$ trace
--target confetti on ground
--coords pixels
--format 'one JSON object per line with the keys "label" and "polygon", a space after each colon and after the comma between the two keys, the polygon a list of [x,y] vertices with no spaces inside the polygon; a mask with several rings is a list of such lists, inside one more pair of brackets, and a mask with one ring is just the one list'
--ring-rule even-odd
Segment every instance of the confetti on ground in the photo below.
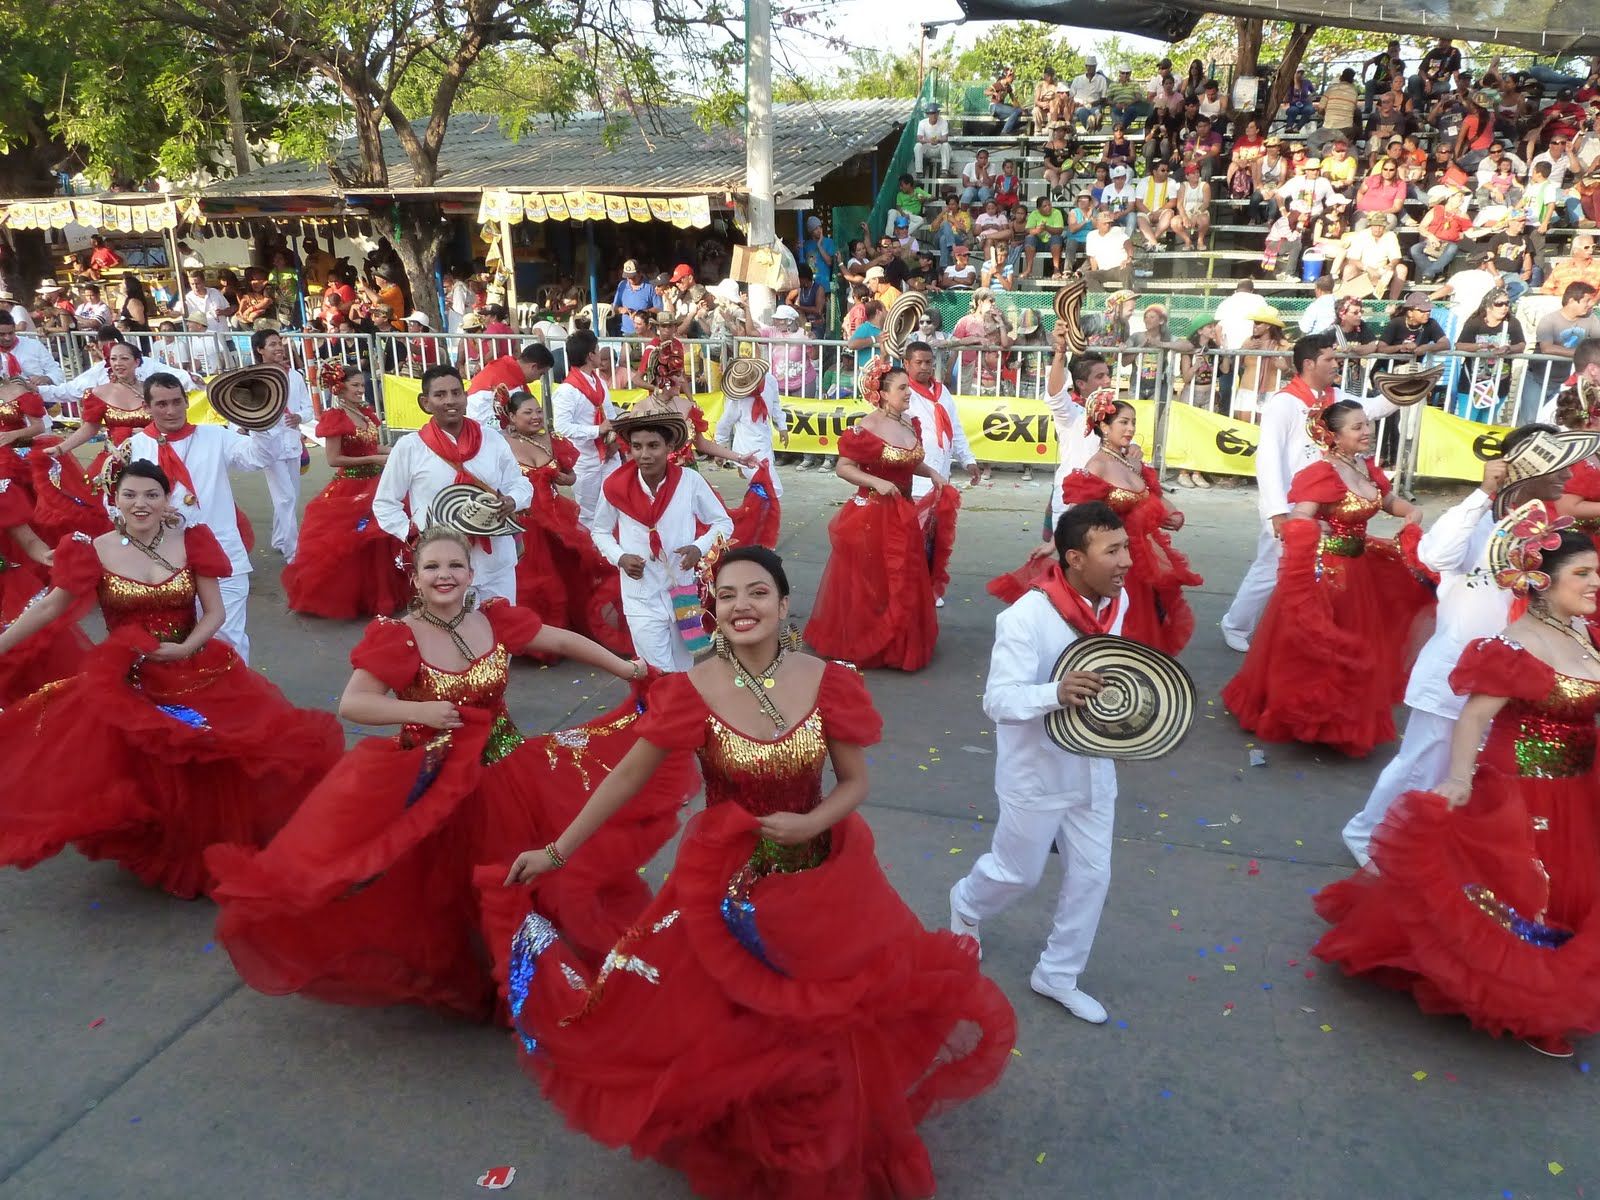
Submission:
{"label": "confetti on ground", "polygon": [[1159,1094],[1161,1099],[1171,1099],[1174,1093],[1169,1089],[1163,1089]]}
{"label": "confetti on ground", "polygon": [[502,1190],[508,1188],[515,1178],[516,1170],[514,1166],[504,1165],[490,1168],[478,1177],[476,1181],[478,1186],[491,1190]]}
{"label": "confetti on ground", "polygon": [[1412,1073],[1412,1077],[1415,1081],[1420,1082],[1424,1081],[1428,1076],[1427,1071],[1419,1070]]}
{"label": "confetti on ground", "polygon": [[1012,1056],[1022,1057],[1022,1052],[1017,1048],[1013,1047],[1010,1052]]}
{"label": "confetti on ground", "polygon": [[1445,1080],[1448,1082],[1454,1083],[1459,1081],[1457,1076],[1453,1073],[1446,1072],[1444,1075]]}
{"label": "confetti on ground", "polygon": [[1251,876],[1256,876],[1260,874],[1260,866],[1259,861],[1255,859],[1250,859],[1248,865],[1247,874]]}
{"label": "confetti on ground", "polygon": [[1332,1032],[1333,1028],[1330,1024],[1322,1024],[1319,1029],[1325,1033]]}
{"label": "confetti on ground", "polygon": [[1237,967],[1233,964],[1225,964],[1223,968],[1224,972],[1237,972]]}
{"label": "confetti on ground", "polygon": [[957,855],[963,852],[960,847],[950,848],[949,853],[951,855]]}
{"label": "confetti on ground", "polygon": [[1199,977],[1191,974],[1186,977],[1189,982],[1194,982],[1198,981]]}
{"label": "confetti on ground", "polygon": [[1119,1029],[1125,1030],[1129,1029],[1129,1023],[1125,1020],[1118,1020],[1116,1024]]}
{"label": "confetti on ground", "polygon": [[1046,1158],[1046,1152],[1041,1152],[1037,1155],[1035,1160],[1037,1164],[1042,1165]]}
{"label": "confetti on ground", "polygon": [[1590,1070],[1590,1063],[1586,1062],[1579,1063],[1579,1072],[1587,1074]]}
{"label": "confetti on ground", "polygon": [[101,1027],[105,1022],[105,1018],[101,1017],[90,1022],[88,1026],[89,1029],[95,1029]]}
{"label": "confetti on ground", "polygon": [[139,1124],[143,1118],[139,1116],[134,1116],[129,1119],[129,1124]]}
{"label": "confetti on ground", "polygon": [[1249,765],[1252,767],[1264,767],[1267,763],[1267,756],[1264,750],[1257,749],[1253,749],[1249,751]]}
{"label": "confetti on ground", "polygon": [[1225,1002],[1222,1012],[1222,1015],[1227,1016],[1231,1015],[1235,1007],[1232,1002]]}
{"label": "confetti on ground", "polygon": [[1547,1169],[1552,1176],[1558,1176],[1562,1174],[1564,1170],[1563,1165],[1556,1161],[1550,1161],[1547,1165]]}

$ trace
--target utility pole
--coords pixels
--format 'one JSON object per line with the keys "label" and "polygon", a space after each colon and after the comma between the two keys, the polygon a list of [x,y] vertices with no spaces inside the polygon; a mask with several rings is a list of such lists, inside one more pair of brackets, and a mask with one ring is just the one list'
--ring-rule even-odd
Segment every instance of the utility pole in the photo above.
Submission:
{"label": "utility pole", "polygon": [[[776,248],[775,201],[773,190],[771,14],[771,0],[746,0],[746,123],[745,127],[748,201],[748,244],[753,248]],[[750,285],[750,312],[758,320],[766,319],[775,304],[774,290],[762,285]]]}

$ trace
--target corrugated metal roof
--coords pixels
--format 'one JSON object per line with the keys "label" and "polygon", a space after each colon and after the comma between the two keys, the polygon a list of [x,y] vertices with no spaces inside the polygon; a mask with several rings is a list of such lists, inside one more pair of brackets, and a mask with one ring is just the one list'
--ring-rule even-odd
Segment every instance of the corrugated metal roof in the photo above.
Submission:
{"label": "corrugated metal roof", "polygon": [[[496,117],[461,114],[451,117],[441,149],[439,177],[431,191],[474,193],[484,188],[577,189],[667,193],[708,193],[745,190],[745,147],[741,125],[704,130],[695,126],[687,109],[660,110],[647,128],[624,116],[615,147],[608,149],[603,138],[609,118],[587,113],[561,125],[543,123],[525,128],[519,141],[505,137]],[[872,148],[910,116],[910,100],[831,101],[774,105],[774,186],[779,196],[800,196],[850,157]],[[328,196],[340,194],[324,166],[284,161],[208,186],[204,196]],[[403,193],[415,188],[414,174],[391,129],[382,138],[389,174],[389,191]],[[340,154],[354,158],[356,141],[348,139]]]}

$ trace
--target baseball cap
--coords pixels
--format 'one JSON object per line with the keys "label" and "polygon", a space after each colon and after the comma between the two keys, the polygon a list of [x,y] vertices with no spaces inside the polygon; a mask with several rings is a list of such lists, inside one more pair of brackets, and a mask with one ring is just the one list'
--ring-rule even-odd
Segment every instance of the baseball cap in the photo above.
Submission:
{"label": "baseball cap", "polygon": [[897,228],[909,228],[909,219],[905,216],[898,216],[895,223]]}
{"label": "baseball cap", "polygon": [[865,272],[864,279],[869,282],[886,279],[886,275],[884,269],[880,266],[875,266],[870,268]]}
{"label": "baseball cap", "polygon": [[1110,169],[1109,173],[1109,177],[1114,179],[1119,178],[1126,178],[1129,173],[1128,169],[1125,165],[1117,164]]}
{"label": "baseball cap", "polygon": [[622,275],[632,275],[640,273],[639,265],[636,260],[630,258],[623,263],[621,270]]}
{"label": "baseball cap", "polygon": [[671,275],[671,282],[675,283],[685,279],[694,280],[694,274],[693,269],[687,264],[680,263],[674,269]]}
{"label": "baseball cap", "polygon": [[800,319],[797,310],[786,304],[777,306],[774,310],[772,315],[774,320],[792,320],[797,321]]}
{"label": "baseball cap", "polygon": [[1427,294],[1421,291],[1413,291],[1406,294],[1402,303],[1402,308],[1426,311],[1431,311],[1432,303]]}

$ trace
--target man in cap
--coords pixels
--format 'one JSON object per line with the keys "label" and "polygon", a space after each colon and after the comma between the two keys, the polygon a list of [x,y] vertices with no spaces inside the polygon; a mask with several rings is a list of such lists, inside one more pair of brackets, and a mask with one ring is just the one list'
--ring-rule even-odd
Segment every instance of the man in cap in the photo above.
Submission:
{"label": "man in cap", "polygon": [[1114,226],[1112,212],[1103,206],[1095,211],[1093,231],[1085,238],[1085,266],[1082,273],[1092,291],[1111,291],[1115,288],[1126,289],[1132,287],[1132,254],[1129,245],[1130,240],[1125,230]]}
{"label": "man in cap", "polygon": [[616,420],[616,431],[627,439],[632,458],[605,478],[593,515],[587,522],[597,549],[620,571],[623,608],[636,652],[647,664],[665,672],[688,671],[695,660],[679,631],[672,591],[696,585],[695,567],[717,539],[730,537],[734,526],[726,508],[700,474],[671,462],[671,456],[689,437],[686,420],[675,412],[633,412]]}
{"label": "man in cap", "polygon": [[[1231,649],[1245,652],[1276,581],[1281,550],[1281,529],[1289,514],[1288,489],[1295,474],[1317,460],[1320,451],[1307,430],[1307,412],[1314,406],[1346,399],[1334,382],[1341,372],[1332,335],[1325,333],[1302,338],[1294,344],[1291,356],[1294,377],[1286,387],[1273,394],[1262,407],[1255,464],[1258,486],[1258,505],[1262,521],[1255,557],[1240,585],[1235,598],[1221,622],[1222,638]],[[1377,420],[1398,410],[1395,404],[1380,394],[1360,399],[1369,419]]]}
{"label": "man in cap", "polygon": [[1117,81],[1108,87],[1107,96],[1113,127],[1121,127],[1128,131],[1132,130],[1134,122],[1150,114],[1152,107],[1145,99],[1143,89],[1133,81],[1131,68],[1125,66],[1119,69]]}
{"label": "man in cap", "polygon": [[279,426],[268,431],[272,456],[264,470],[273,507],[271,543],[289,563],[293,559],[298,545],[298,522],[297,517],[302,449],[302,424],[308,431],[316,419],[308,384],[303,374],[292,365],[288,345],[276,330],[258,330],[251,337],[252,350],[258,362],[284,372],[288,381],[288,404]]}
{"label": "man in cap", "polygon": [[1448,776],[1452,735],[1467,698],[1453,691],[1448,678],[1469,642],[1499,634],[1507,625],[1513,593],[1495,584],[1488,566],[1488,548],[1498,516],[1534,499],[1549,505],[1561,496],[1574,464],[1600,447],[1600,437],[1590,433],[1560,433],[1553,425],[1529,423],[1506,434],[1498,457],[1486,462],[1481,487],[1440,516],[1420,539],[1417,558],[1439,576],[1435,628],[1411,669],[1405,699],[1410,713],[1398,751],[1379,777],[1363,809],[1346,824],[1341,834],[1349,851],[1361,867],[1368,863],[1371,837],[1396,798],[1408,791],[1433,788]]}
{"label": "man in cap", "polygon": [[[428,368],[422,377],[420,405],[431,417],[416,435],[402,437],[386,459],[373,500],[373,517],[381,528],[407,544],[421,530],[436,496],[447,486],[464,483],[490,493],[504,516],[526,508],[533,502],[533,490],[503,437],[485,432],[482,424],[467,417],[467,394],[458,370],[447,363]],[[481,540],[470,549],[473,584],[480,598],[497,597],[516,602],[516,574],[517,547],[513,536],[497,536]]]}
{"label": "man in cap", "polygon": [[1089,672],[1072,672],[1055,681],[1052,668],[1065,649],[1081,638],[1121,632],[1127,601],[1123,584],[1131,564],[1128,535],[1119,517],[1103,502],[1074,505],[1054,526],[1055,559],[1040,582],[999,615],[983,702],[985,712],[996,724],[995,786],[1000,810],[990,848],[950,890],[951,930],[980,940],[982,922],[997,916],[1039,884],[1053,844],[1059,848],[1064,875],[1049,937],[1029,980],[1033,990],[1062,1004],[1071,1014],[1095,1025],[1107,1020],[1106,1008],[1077,986],[1089,956],[1109,885],[1116,787],[1114,759],[1073,754],[1057,746],[1046,734],[1046,717],[1058,710],[1079,706],[1103,689],[1104,678]]}
{"label": "man in cap", "polygon": [[613,315],[620,318],[622,335],[633,336],[641,332],[635,318],[660,309],[660,301],[654,285],[645,279],[637,261],[631,258],[623,263],[620,281],[612,299]]}
{"label": "man in cap", "polygon": [[1099,72],[1096,56],[1085,57],[1083,71],[1069,82],[1068,89],[1072,101],[1074,122],[1088,129],[1098,129],[1101,122],[1101,110],[1106,106],[1109,87],[1109,82],[1104,74]]}
{"label": "man in cap", "polygon": [[494,407],[495,388],[503,386],[510,392],[529,390],[554,368],[554,356],[547,346],[535,341],[522,346],[516,355],[505,355],[493,360],[472,376],[466,387],[469,418],[489,426],[492,422],[497,428],[499,423]]}
{"label": "man in cap", "polygon": [[913,173],[919,177],[923,176],[928,154],[936,155],[940,176],[948,175],[951,160],[950,131],[949,123],[943,119],[941,107],[937,101],[926,106],[924,119],[916,126],[916,141],[913,147]]}
{"label": "man in cap", "polygon": [[171,485],[171,507],[187,525],[203,524],[209,528],[231,563],[231,575],[217,580],[223,606],[223,621],[218,633],[248,662],[247,608],[251,562],[242,537],[229,471],[268,470],[277,454],[276,430],[253,432],[244,437],[223,425],[189,423],[189,389],[176,374],[159,370],[144,379],[145,402],[153,421],[124,442],[129,459],[153,462],[165,472]]}
{"label": "man in cap", "polygon": [[30,334],[35,332],[35,325],[27,306],[21,302],[21,298],[4,281],[0,279],[0,308],[10,312],[17,330],[21,334]]}
{"label": "man in cap", "polygon": [[887,273],[882,266],[873,266],[866,271],[864,277],[865,285],[873,298],[881,303],[886,311],[900,296],[902,292],[888,281]]}

